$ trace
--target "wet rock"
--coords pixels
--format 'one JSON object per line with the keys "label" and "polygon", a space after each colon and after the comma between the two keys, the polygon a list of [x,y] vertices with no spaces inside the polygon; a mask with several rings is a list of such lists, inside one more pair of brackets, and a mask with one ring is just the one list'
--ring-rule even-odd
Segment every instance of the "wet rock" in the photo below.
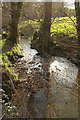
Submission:
{"label": "wet rock", "polygon": [[25,64],[27,61],[24,61]]}
{"label": "wet rock", "polygon": [[28,63],[30,64],[34,64],[36,62],[32,61],[30,62]]}
{"label": "wet rock", "polygon": [[41,65],[37,66],[40,67],[41,67]]}
{"label": "wet rock", "polygon": [[39,68],[34,68],[34,70],[38,71],[39,70],[41,69]]}
{"label": "wet rock", "polygon": [[22,55],[14,54],[20,58],[25,57]]}
{"label": "wet rock", "polygon": [[24,69],[23,67],[23,70],[27,70],[29,69],[25,67]]}

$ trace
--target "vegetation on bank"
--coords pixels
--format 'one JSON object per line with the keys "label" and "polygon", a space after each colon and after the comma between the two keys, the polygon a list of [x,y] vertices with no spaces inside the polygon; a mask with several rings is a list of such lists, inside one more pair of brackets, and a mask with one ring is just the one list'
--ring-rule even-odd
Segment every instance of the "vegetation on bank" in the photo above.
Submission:
{"label": "vegetation on bank", "polygon": [[[65,40],[74,37],[76,39],[77,38],[77,30],[76,30],[76,18],[75,17],[71,17],[71,19],[69,17],[61,17],[61,18],[56,18],[52,24],[51,26],[51,36],[53,36],[55,41],[56,39],[62,39]],[[72,20],[74,20],[72,21]],[[74,23],[73,22],[74,21]],[[72,19],[72,20],[71,19]]]}
{"label": "vegetation on bank", "polygon": [[[51,32],[51,36],[55,39],[53,40],[60,39],[66,40],[68,38],[73,38],[73,36],[76,40],[77,39],[77,35],[76,24],[76,17],[72,16],[71,19],[68,17],[57,17],[54,19],[55,18],[51,18],[52,23],[51,26],[50,30]],[[38,33],[40,26],[41,22],[40,22],[36,19],[34,20],[30,20],[22,22],[18,25],[19,29],[21,30],[23,28],[28,27],[28,25],[32,25],[30,26],[35,30],[33,31],[37,31]],[[42,20],[43,19],[39,20],[42,21]],[[64,35],[64,39],[63,37]]]}
{"label": "vegetation on bank", "polygon": [[54,43],[58,43],[61,48],[62,48],[66,55],[67,59],[71,60],[73,63],[77,64],[77,60],[78,50],[77,52],[78,44],[78,39],[76,25],[76,17],[71,16],[73,17],[68,18],[70,17],[64,17],[56,18],[52,24],[51,27],[51,37]]}
{"label": "vegetation on bank", "polygon": [[39,21],[36,19],[32,20],[30,20],[24,21],[19,24],[18,25],[19,29],[27,27],[29,25],[33,26],[32,27],[32,28],[36,28],[39,27]]}
{"label": "vegetation on bank", "polygon": [[[65,53],[67,58],[68,58],[75,63],[78,61],[76,61],[77,55],[78,39],[77,35],[76,22],[76,17],[72,16],[73,17],[68,18],[70,17],[57,17],[54,19],[55,18],[51,18],[51,24],[52,22],[50,30],[51,34],[51,48],[50,52],[51,50],[51,55],[53,55],[53,51],[54,51],[54,55],[56,55],[58,52],[60,56],[60,50],[62,54],[62,51],[61,50],[62,48]],[[39,37],[40,36],[36,35],[36,41],[34,40],[33,42],[35,32],[37,32],[38,34],[41,24],[42,24],[42,20],[41,18],[39,22],[37,19],[33,19],[35,20],[30,20],[22,22],[18,25],[20,30],[21,30],[29,26],[29,24],[32,28],[33,34],[31,36],[31,40],[33,41],[32,44],[32,48],[34,48],[38,50],[39,52],[38,48],[41,49],[39,48],[41,48],[40,44],[42,43],[38,42],[39,41]],[[61,48],[59,51],[58,48],[59,48],[61,47]],[[52,43],[54,44],[52,47]],[[39,47],[37,48],[35,47]],[[57,51],[56,49],[57,47]]]}
{"label": "vegetation on bank", "polygon": [[[2,76],[3,82],[2,80],[3,84],[3,88],[7,93],[8,89],[13,89],[9,86],[11,86],[10,83],[10,79],[12,79],[12,81],[17,81],[18,79],[17,73],[16,75],[13,68],[13,62],[14,64],[16,60],[20,57],[22,57],[21,48],[19,44],[14,44],[11,40],[10,36],[8,35],[8,37],[0,41],[1,44],[0,49],[2,49],[2,54],[0,54],[0,57],[2,60],[0,64],[2,65]],[[3,32],[3,36],[4,38],[4,34]],[[7,34],[9,33],[5,33]]]}
{"label": "vegetation on bank", "polygon": [[[61,48],[59,51],[62,49],[63,49],[63,50],[65,53],[67,58],[68,58],[75,63],[77,63],[77,55],[78,39],[77,35],[76,22],[76,17],[71,16],[73,17],[68,18],[70,17],[58,17],[54,19],[55,18],[51,18],[51,22],[52,22],[50,30],[51,34],[51,43],[52,41],[55,45],[56,46],[51,46],[51,51],[55,54],[53,55],[57,55],[55,53],[57,52],[58,53],[55,48],[57,47],[58,48],[62,47]],[[36,28],[35,26],[34,32],[31,38],[33,40],[35,32],[36,30],[38,33],[40,26],[40,24],[42,23],[33,21],[30,23],[28,21],[26,25],[26,21],[24,21],[24,25],[21,26],[25,27],[27,25],[28,27],[28,22],[30,25],[31,23],[32,28],[34,28],[33,25],[36,26],[38,26],[38,29],[36,29]],[[40,46],[39,46],[40,42],[39,42],[37,44],[35,43],[38,41],[39,37],[36,37],[37,41],[36,42],[35,40],[32,42],[33,48],[37,49],[36,48],[36,47],[37,46],[39,47],[39,50],[40,48]],[[35,47],[34,45],[36,45],[36,46]],[[60,56],[60,51],[59,53]],[[61,52],[62,54],[62,51]]]}

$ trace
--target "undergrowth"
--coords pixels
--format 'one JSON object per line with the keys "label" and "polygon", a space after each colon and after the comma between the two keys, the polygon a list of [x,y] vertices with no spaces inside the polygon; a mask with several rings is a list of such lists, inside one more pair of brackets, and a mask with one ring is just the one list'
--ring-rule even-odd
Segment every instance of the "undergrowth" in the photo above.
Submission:
{"label": "undergrowth", "polygon": [[2,67],[2,80],[3,88],[6,92],[10,90],[11,89],[12,89],[10,84],[10,80],[11,78],[13,82],[14,82],[18,80],[18,77],[16,73],[14,72],[13,65],[17,59],[18,59],[21,54],[22,56],[21,49],[21,48],[19,44],[14,44],[12,40],[11,42],[11,39],[9,35],[8,36],[6,39],[2,39],[0,42],[1,44],[0,45],[0,49],[2,49],[2,54],[0,54],[0,64]]}
{"label": "undergrowth", "polygon": [[6,72],[10,74],[11,75],[11,79],[12,77],[15,81],[16,80],[18,79],[16,74],[14,72],[13,74],[12,62],[19,57],[17,56],[20,55],[21,55],[21,48],[19,44],[15,45],[17,44],[13,44],[13,42],[9,40],[9,38],[5,39],[2,39],[4,40],[0,41],[2,44],[2,55],[0,55],[0,59],[2,59],[2,63],[1,61],[2,66],[6,69],[3,69],[3,72]]}
{"label": "undergrowth", "polygon": [[[64,40],[69,39],[77,39],[77,35],[76,24],[76,17],[72,16],[71,18],[67,17],[57,17],[54,19],[55,18],[51,18],[51,22],[52,22],[50,30],[51,34],[51,38],[52,36],[55,41],[57,40],[55,39],[60,39]],[[34,30],[35,31],[39,31],[39,30],[41,23],[36,19],[32,20],[29,20],[21,22],[18,26],[20,30],[23,28],[24,28],[29,25],[31,25]],[[40,21],[42,22],[44,20],[41,19]]]}
{"label": "undergrowth", "polygon": [[[68,17],[62,17],[60,18],[56,18],[52,24],[51,27],[50,31],[51,29],[51,36],[55,39],[53,40],[59,39],[57,40],[61,39],[63,40],[70,39],[74,39],[72,38],[77,39],[77,35],[76,24],[76,18],[75,17],[71,17],[71,19]],[[74,24],[73,22],[74,20]]]}

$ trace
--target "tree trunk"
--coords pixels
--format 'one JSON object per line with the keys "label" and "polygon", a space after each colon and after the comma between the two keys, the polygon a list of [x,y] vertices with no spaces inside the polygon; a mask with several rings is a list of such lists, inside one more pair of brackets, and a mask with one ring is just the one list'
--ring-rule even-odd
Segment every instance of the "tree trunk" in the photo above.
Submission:
{"label": "tree trunk", "polygon": [[[78,85],[80,86],[80,2],[78,1],[76,3],[75,1],[75,6],[76,16],[77,24],[77,28],[78,42]],[[80,88],[79,86],[78,89],[78,118],[80,118]]]}
{"label": "tree trunk", "polygon": [[18,25],[21,11],[22,6],[22,2],[11,2],[11,20],[12,18],[11,25],[11,31],[10,29],[11,39],[14,41],[12,42],[17,44],[18,40],[19,42],[19,38],[18,35],[19,37],[18,29]]}
{"label": "tree trunk", "polygon": [[78,41],[78,61],[80,66],[80,2],[75,2],[75,7],[76,15],[77,25],[77,29]]}
{"label": "tree trunk", "polygon": [[44,10],[45,14],[44,19],[39,32],[39,39],[41,43],[42,52],[44,53],[44,51],[49,52],[49,47],[50,37],[50,33],[51,19],[51,15],[52,11],[51,13],[52,7],[52,2],[45,2],[44,5],[45,9]]}

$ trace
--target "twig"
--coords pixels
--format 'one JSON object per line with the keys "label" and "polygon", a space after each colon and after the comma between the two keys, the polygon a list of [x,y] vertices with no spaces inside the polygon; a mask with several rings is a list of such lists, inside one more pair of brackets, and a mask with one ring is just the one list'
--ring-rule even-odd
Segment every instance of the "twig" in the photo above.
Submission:
{"label": "twig", "polygon": [[21,98],[18,93],[15,87],[12,79],[10,74],[7,72],[7,74],[9,74],[10,81],[12,88],[14,91],[16,95],[20,100]]}
{"label": "twig", "polygon": [[63,11],[65,15],[70,18],[70,19],[73,23],[76,28],[76,24],[72,18],[67,14],[66,13],[63,9],[60,8],[59,11],[60,9],[62,13]]}
{"label": "twig", "polygon": [[3,118],[6,113],[5,111],[2,116],[1,115],[0,120],[4,119]]}
{"label": "twig", "polygon": [[[25,13],[21,13],[24,17],[30,20],[32,20],[27,16],[25,14]],[[40,19],[36,22],[38,22],[42,23],[40,20],[42,18],[38,18]],[[31,21],[36,21],[34,19]],[[41,15],[41,17],[42,17],[42,16]]]}

